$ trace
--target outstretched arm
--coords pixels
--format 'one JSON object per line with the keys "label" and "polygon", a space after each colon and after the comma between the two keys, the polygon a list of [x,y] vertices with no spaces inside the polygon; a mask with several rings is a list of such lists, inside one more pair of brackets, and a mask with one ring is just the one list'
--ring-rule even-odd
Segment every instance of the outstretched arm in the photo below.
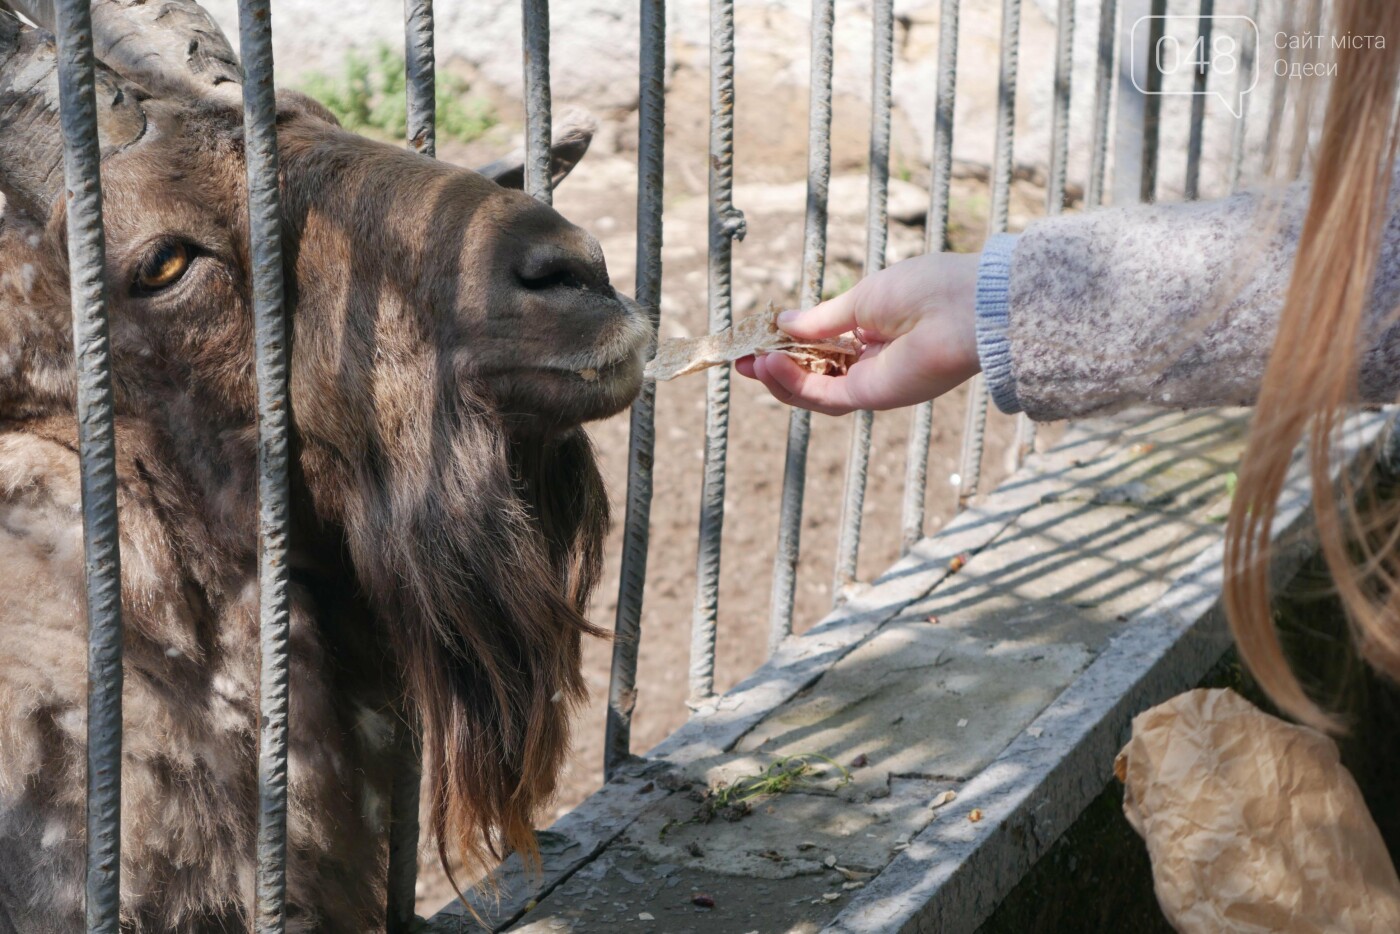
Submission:
{"label": "outstretched arm", "polygon": [[[1004,269],[1004,318],[988,303],[979,308],[979,345],[988,383],[1001,407],[1043,420],[1089,414],[1139,402],[1180,408],[1253,403],[1273,343],[1308,202],[1307,188],[1298,186],[1277,192],[1241,194],[1217,201],[1106,210],[1034,223],[1020,238],[990,241],[983,264],[983,292],[994,291],[987,282]],[[1396,301],[1400,230],[1393,223],[1387,233],[1374,306],[1378,321]],[[1366,359],[1368,398],[1392,398],[1400,370],[1385,362],[1395,354],[1388,340]]]}
{"label": "outstretched arm", "polygon": [[[1044,420],[1083,415],[1143,402],[1181,408],[1253,402],[1275,333],[1309,193],[1299,186],[1273,194],[1243,194],[1211,202],[1112,209],[1040,220],[1019,236],[994,236],[980,258],[931,253],[867,278],[845,295],[782,321],[797,337],[814,338],[861,327],[873,347],[845,378],[814,376],[777,357],[742,363],[741,371],[761,379],[783,400],[833,414],[858,408],[889,408],[938,396],[982,367],[998,407]],[[1392,215],[1385,237],[1373,299],[1371,349],[1362,357],[1361,394],[1366,401],[1392,401],[1400,390],[1400,336],[1391,313],[1400,302],[1400,216]]]}

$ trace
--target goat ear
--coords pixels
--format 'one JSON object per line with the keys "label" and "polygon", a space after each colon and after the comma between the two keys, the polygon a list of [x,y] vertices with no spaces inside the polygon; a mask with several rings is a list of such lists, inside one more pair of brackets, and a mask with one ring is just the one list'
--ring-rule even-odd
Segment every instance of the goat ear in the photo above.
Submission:
{"label": "goat ear", "polygon": [[[598,124],[590,115],[579,112],[571,112],[564,117],[556,128],[550,150],[551,160],[551,185],[556,185],[570,173],[587,151]],[[524,169],[525,155],[523,150],[517,150],[504,158],[475,170],[503,187],[518,189],[524,189]]]}

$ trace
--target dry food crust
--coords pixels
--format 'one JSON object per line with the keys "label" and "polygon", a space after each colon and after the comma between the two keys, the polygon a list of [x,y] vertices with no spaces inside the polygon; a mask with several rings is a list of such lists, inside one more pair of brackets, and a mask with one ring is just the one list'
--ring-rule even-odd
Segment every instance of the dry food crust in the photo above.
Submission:
{"label": "dry food crust", "polygon": [[666,340],[661,343],[653,360],[646,365],[645,376],[650,379],[669,380],[733,361],[749,355],[781,352],[809,371],[821,375],[843,375],[858,358],[862,346],[852,337],[846,336],[811,342],[799,341],[780,329],[776,322],[777,310],[771,306],[766,311],[744,318],[727,330],[694,338]]}

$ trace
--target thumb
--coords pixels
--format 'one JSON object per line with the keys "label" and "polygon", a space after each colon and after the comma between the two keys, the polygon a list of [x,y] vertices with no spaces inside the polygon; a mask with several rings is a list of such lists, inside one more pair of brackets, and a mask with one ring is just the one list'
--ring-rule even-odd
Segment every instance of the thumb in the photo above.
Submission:
{"label": "thumb", "polygon": [[853,330],[857,325],[857,314],[860,304],[858,295],[860,291],[859,284],[855,288],[827,301],[803,310],[787,310],[778,315],[777,322],[780,328],[799,340],[817,340],[836,336]]}

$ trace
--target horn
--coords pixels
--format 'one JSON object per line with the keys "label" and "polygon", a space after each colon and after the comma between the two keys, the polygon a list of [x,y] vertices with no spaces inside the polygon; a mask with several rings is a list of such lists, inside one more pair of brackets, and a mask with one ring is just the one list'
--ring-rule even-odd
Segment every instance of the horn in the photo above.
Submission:
{"label": "horn", "polygon": [[[145,88],[152,96],[213,98],[239,104],[242,78],[240,62],[218,24],[195,0],[93,0],[91,5],[94,51],[97,59],[124,78]],[[54,0],[0,0],[0,4],[16,11],[47,31],[55,31]]]}
{"label": "horn", "polygon": [[[9,203],[39,222],[46,219],[63,185],[63,145],[60,122],[57,48],[51,36],[23,25],[11,16],[0,15],[0,188]],[[139,104],[114,75],[99,65],[95,71],[98,131],[103,157],[136,142],[145,133],[146,117]]]}

